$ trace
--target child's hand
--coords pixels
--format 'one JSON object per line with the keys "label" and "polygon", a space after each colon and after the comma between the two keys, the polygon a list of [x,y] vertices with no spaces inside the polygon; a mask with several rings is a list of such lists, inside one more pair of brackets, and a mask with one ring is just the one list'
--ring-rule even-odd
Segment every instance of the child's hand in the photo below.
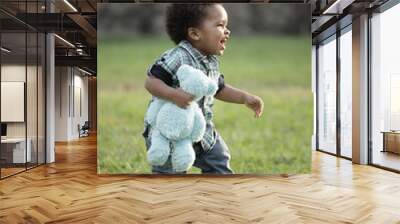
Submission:
{"label": "child's hand", "polygon": [[262,115],[263,111],[264,104],[263,101],[260,97],[253,95],[249,94],[245,94],[247,95],[244,98],[244,104],[255,112],[255,117],[258,118]]}
{"label": "child's hand", "polygon": [[193,96],[191,94],[187,93],[180,88],[177,88],[172,99],[175,104],[180,107],[184,109],[188,106],[189,106],[192,100],[193,100]]}

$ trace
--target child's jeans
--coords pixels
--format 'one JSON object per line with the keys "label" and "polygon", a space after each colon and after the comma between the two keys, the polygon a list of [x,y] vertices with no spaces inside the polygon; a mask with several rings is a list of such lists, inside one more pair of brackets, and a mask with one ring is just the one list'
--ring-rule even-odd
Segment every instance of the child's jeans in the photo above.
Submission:
{"label": "child's jeans", "polygon": [[[204,151],[200,143],[197,143],[193,145],[196,155],[194,166],[200,168],[203,174],[232,174],[233,172],[229,165],[230,159],[230,153],[228,148],[226,144],[219,134],[216,132],[216,142],[212,148],[208,151]],[[152,166],[152,174],[178,174],[172,168],[171,159],[171,155],[165,164],[161,166]],[[144,135],[147,150],[150,148],[151,142],[148,136]]]}

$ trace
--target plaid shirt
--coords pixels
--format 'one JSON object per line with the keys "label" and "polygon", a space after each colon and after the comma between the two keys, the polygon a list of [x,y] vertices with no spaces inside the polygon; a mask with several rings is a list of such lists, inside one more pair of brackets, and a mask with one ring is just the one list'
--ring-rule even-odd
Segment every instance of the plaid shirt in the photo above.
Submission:
{"label": "plaid shirt", "polygon": [[[219,71],[219,62],[216,56],[213,55],[205,56],[192,46],[190,42],[186,40],[182,40],[177,47],[171,49],[163,53],[159,59],[157,59],[155,63],[148,68],[148,75],[152,75],[161,79],[169,85],[175,88],[179,87],[179,80],[177,79],[176,72],[181,65],[186,64],[201,70],[209,77],[217,83],[220,91],[224,86],[224,77]],[[213,114],[212,108],[214,100],[214,96],[208,96],[202,98],[197,102],[202,110],[206,123],[206,131],[201,142],[202,147],[206,151],[212,148],[216,141],[216,134],[212,120]],[[171,77],[166,77],[163,75],[153,74],[152,69],[154,65],[158,65],[168,72]],[[145,120],[145,129],[148,125]]]}

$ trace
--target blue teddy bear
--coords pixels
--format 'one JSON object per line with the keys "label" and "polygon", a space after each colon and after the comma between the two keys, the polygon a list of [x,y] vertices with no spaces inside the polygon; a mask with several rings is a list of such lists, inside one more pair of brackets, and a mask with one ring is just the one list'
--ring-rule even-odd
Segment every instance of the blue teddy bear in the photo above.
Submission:
{"label": "blue teddy bear", "polygon": [[[200,70],[188,65],[181,65],[176,73],[181,88],[186,92],[194,96],[193,100],[188,107],[184,109],[177,106],[174,103],[155,97],[148,109],[146,115],[146,121],[152,126],[151,137],[151,145],[147,153],[147,159],[150,164],[157,166],[164,165],[170,154],[173,169],[177,172],[187,171],[193,164],[195,160],[195,153],[193,147],[193,143],[201,140],[205,132],[206,124],[204,117],[200,108],[196,101],[205,96],[214,95],[218,88],[217,84],[210,78]],[[170,147],[170,142],[172,142],[173,147]]]}

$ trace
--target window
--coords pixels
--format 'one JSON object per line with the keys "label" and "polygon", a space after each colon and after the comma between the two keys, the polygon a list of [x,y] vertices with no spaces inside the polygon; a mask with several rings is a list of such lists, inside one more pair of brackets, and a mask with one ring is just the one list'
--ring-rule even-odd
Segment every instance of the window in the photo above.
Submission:
{"label": "window", "polygon": [[318,149],[324,151],[332,153],[336,153],[336,36],[334,35],[319,45],[318,50],[318,122]]}
{"label": "window", "polygon": [[400,170],[400,99],[400,65],[399,61],[400,43],[400,31],[398,28],[398,21],[400,21],[400,3],[387,10],[378,14],[374,14],[371,20],[371,61],[372,59],[371,68],[371,118],[372,156],[371,154],[373,164],[393,169]]}
{"label": "window", "polygon": [[351,25],[342,30],[340,38],[340,123],[340,154],[345,157],[352,158],[352,36]]}
{"label": "window", "polygon": [[[4,178],[41,164],[45,163],[45,67],[44,69],[46,55],[45,48],[45,34],[29,26],[7,14],[0,12],[0,43],[1,47],[0,70],[0,82],[1,98],[8,100],[3,100],[0,106],[1,114],[7,115],[1,118],[2,134],[2,138],[0,146],[0,178]],[[23,12],[34,13],[39,13],[43,10],[40,6],[44,4],[44,1],[36,1],[32,2],[19,2],[18,5]],[[11,4],[2,1],[1,6]],[[19,109],[10,109],[11,105]],[[10,98],[17,99],[13,102]]]}

